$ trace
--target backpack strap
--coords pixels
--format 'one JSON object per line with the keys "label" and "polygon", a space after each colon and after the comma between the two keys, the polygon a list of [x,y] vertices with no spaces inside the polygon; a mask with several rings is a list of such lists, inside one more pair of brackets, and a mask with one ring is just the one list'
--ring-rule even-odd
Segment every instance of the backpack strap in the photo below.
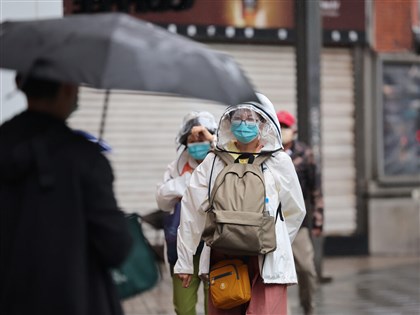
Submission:
{"label": "backpack strap", "polygon": [[277,221],[277,217],[280,216],[280,220],[283,221],[284,221],[284,219],[281,208],[282,208],[282,204],[283,203],[279,202],[279,205],[277,209],[276,215],[275,222]]}
{"label": "backpack strap", "polygon": [[211,183],[216,157],[217,156],[227,165],[231,164],[236,163],[238,159],[235,160],[232,156],[230,152],[226,151],[216,150],[211,151],[215,154],[210,174],[208,189],[208,199],[210,204],[209,211],[212,207],[211,200]]}
{"label": "backpack strap", "polygon": [[271,154],[269,153],[264,153],[266,154],[261,154],[257,155],[257,156],[252,164],[258,165],[257,166],[262,164],[264,162],[269,158],[271,157]]}
{"label": "backpack strap", "polygon": [[[255,157],[255,153],[246,153],[234,152],[226,151],[214,150],[215,155],[219,156],[223,161],[226,165],[234,163],[239,163],[239,160],[244,159],[249,159],[249,163],[247,164],[253,164],[258,166],[260,165],[269,158],[271,157],[271,153],[267,153],[259,154]],[[232,157],[231,153],[235,154],[239,154],[239,158],[235,159]]]}
{"label": "backpack strap", "polygon": [[[218,150],[214,150],[211,152],[213,152],[215,156],[214,157],[210,174],[208,189],[208,198],[210,205],[209,209],[206,211],[208,211],[212,208],[211,199],[211,183],[216,157],[217,156],[227,165],[235,163],[239,163],[238,159],[246,158],[250,158],[249,156],[245,156],[242,154],[236,159],[232,158],[231,152],[225,151]],[[271,153],[266,153],[257,155],[254,159],[254,155],[250,153],[244,153],[251,156],[252,158],[251,164],[254,164],[262,167],[262,163],[271,157]],[[239,154],[236,152],[232,152],[233,153]]]}
{"label": "backpack strap", "polygon": [[[215,150],[214,152],[215,154],[214,159],[213,161],[211,170],[210,175],[208,189],[208,198],[210,204],[211,197],[211,182],[214,168],[216,157],[217,155]],[[211,203],[208,209],[205,211],[210,211],[212,207],[212,205]]]}
{"label": "backpack strap", "polygon": [[234,163],[235,161],[231,154],[228,152],[224,151],[214,150],[214,154],[220,158],[226,165]]}

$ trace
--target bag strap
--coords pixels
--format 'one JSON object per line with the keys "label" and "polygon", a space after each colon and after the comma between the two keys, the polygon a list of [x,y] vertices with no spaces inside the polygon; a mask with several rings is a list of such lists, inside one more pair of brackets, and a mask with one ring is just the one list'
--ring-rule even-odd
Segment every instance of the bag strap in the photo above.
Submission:
{"label": "bag strap", "polygon": [[[260,165],[269,158],[271,157],[271,153],[262,153],[256,155],[255,153],[247,152],[242,152],[244,153],[238,152],[225,151],[217,150],[212,151],[223,160],[226,165],[234,163],[239,163],[239,160],[244,159],[249,159],[248,165],[249,164],[251,164],[259,166]],[[238,158],[234,159],[231,154],[239,154]]]}
{"label": "bag strap", "polygon": [[267,160],[267,159],[271,157],[271,154],[269,153],[263,153],[265,154],[261,154],[257,155],[257,156],[252,164],[258,165],[256,166],[263,165],[261,164]]}
{"label": "bag strap", "polygon": [[235,163],[235,160],[229,152],[224,151],[214,150],[214,154],[217,156],[227,165],[234,163]]}
{"label": "bag strap", "polygon": [[275,223],[276,223],[278,215],[279,217],[280,215],[280,220],[283,221],[284,221],[284,218],[281,210],[282,206],[282,204],[283,203],[279,202],[279,206],[278,206],[276,214]]}
{"label": "bag strap", "polygon": [[130,212],[132,213],[125,213],[125,218],[127,221],[133,218],[135,220],[140,233],[148,249],[153,253],[154,259],[160,278],[163,278],[163,274],[161,265],[158,262],[162,260],[157,248],[152,245],[149,240],[145,235],[143,229],[143,222],[146,222],[141,215],[135,212]]}
{"label": "bag strap", "polygon": [[[208,189],[208,198],[210,204],[211,196],[211,182],[213,174],[214,167],[216,158],[217,155],[215,153],[214,159],[213,161],[211,170],[210,175]],[[207,210],[208,212],[212,207],[211,203],[209,207]],[[214,153],[216,152],[215,150]]]}
{"label": "bag strap", "polygon": [[234,159],[231,154],[232,153],[239,154],[236,152],[224,151],[218,150],[214,150],[211,152],[213,152],[215,156],[214,157],[210,174],[208,189],[208,198],[210,205],[207,211],[208,211],[212,208],[211,201],[211,185],[214,168],[216,157],[217,156],[227,165],[240,162],[239,161],[239,159],[244,158],[252,158],[251,164],[259,166],[261,166],[261,170],[263,173],[263,170],[262,163],[271,157],[271,153],[266,153],[260,154],[255,158],[254,159],[254,154],[250,153],[244,153],[240,155],[237,159]]}

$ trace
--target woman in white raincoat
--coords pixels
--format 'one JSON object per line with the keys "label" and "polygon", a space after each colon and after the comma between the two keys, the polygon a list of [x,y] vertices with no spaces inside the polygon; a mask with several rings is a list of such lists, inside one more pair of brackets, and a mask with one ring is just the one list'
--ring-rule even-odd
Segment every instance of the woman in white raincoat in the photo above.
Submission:
{"label": "woman in white raincoat", "polygon": [[[187,187],[193,171],[206,156],[209,151],[214,148],[215,133],[217,128],[217,124],[213,115],[206,111],[196,112],[194,111],[189,113],[184,117],[183,122],[176,138],[178,157],[168,165],[167,169],[164,175],[163,182],[157,185],[156,194],[156,200],[159,208],[172,214],[164,218],[164,228],[166,244],[166,253],[165,257],[169,264],[172,275],[173,273],[173,268],[177,259],[176,239],[180,213],[180,201]],[[194,270],[192,284],[187,290],[182,288],[182,283],[177,276],[173,276],[173,300],[175,311],[177,315],[196,315],[196,306],[198,298],[197,294],[201,280],[198,275],[198,269],[200,254],[204,244],[200,243],[194,251]],[[205,302],[205,307],[207,310],[207,304],[208,282],[204,286]]]}
{"label": "woman in white raincoat", "polygon": [[[265,161],[263,170],[266,188],[266,195],[269,201],[266,205],[271,216],[276,216],[277,207],[281,201],[284,220],[276,220],[276,233],[277,249],[265,255],[251,256],[248,263],[252,285],[250,302],[228,310],[216,309],[209,298],[209,315],[230,314],[287,314],[287,285],[296,284],[297,280],[291,245],[297,233],[306,213],[302,193],[294,166],[290,158],[282,149],[280,128],[274,107],[267,97],[258,93],[259,103],[251,102],[228,107],[221,118],[217,134],[217,142],[216,149],[227,151],[236,159],[242,152],[255,153],[271,152],[272,157]],[[206,211],[209,207],[208,190],[210,179],[212,188],[217,176],[226,164],[211,152],[192,174],[189,185],[182,199],[181,206],[181,220],[178,232],[178,260],[173,271],[183,282],[183,287],[188,287],[193,273],[193,255],[200,241],[201,235],[204,229],[207,215]],[[214,257],[210,250],[205,250],[201,256],[199,275],[208,274],[210,266],[210,256]]]}

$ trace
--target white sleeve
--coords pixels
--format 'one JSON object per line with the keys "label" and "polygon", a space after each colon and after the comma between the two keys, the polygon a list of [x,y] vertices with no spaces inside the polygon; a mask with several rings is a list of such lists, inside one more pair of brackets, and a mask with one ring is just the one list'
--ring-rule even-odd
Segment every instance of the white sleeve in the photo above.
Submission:
{"label": "white sleeve", "polygon": [[296,236],[306,214],[305,204],[300,185],[295,168],[291,159],[286,153],[280,153],[279,156],[280,160],[276,168],[280,169],[280,182],[281,186],[279,199],[282,203],[282,212],[284,216],[290,240],[292,243]]}
{"label": "white sleeve", "polygon": [[181,176],[177,173],[176,165],[177,161],[173,161],[173,162],[169,164],[165,173],[164,176],[163,182],[158,184],[156,190],[155,195],[158,207],[162,210],[172,212],[174,209],[175,204],[180,200],[184,193],[187,187],[191,177],[191,173],[187,172]]}
{"label": "white sleeve", "polygon": [[213,161],[213,157],[208,156],[195,170],[192,175],[189,185],[182,199],[181,206],[181,214],[180,225],[178,229],[177,245],[178,259],[174,269],[174,273],[178,274],[180,273],[193,274],[193,257],[200,242],[202,233],[204,229],[207,214],[205,211],[208,206],[208,180]]}

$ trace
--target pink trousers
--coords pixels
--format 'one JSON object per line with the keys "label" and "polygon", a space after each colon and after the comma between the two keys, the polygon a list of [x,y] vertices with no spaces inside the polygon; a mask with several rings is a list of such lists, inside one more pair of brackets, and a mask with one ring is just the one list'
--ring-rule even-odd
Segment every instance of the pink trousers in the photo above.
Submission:
{"label": "pink trousers", "polygon": [[251,299],[249,303],[227,310],[217,309],[212,302],[211,295],[208,299],[208,315],[287,315],[287,285],[279,284],[264,284],[259,272],[258,261],[258,257],[251,257],[248,264],[251,282]]}

